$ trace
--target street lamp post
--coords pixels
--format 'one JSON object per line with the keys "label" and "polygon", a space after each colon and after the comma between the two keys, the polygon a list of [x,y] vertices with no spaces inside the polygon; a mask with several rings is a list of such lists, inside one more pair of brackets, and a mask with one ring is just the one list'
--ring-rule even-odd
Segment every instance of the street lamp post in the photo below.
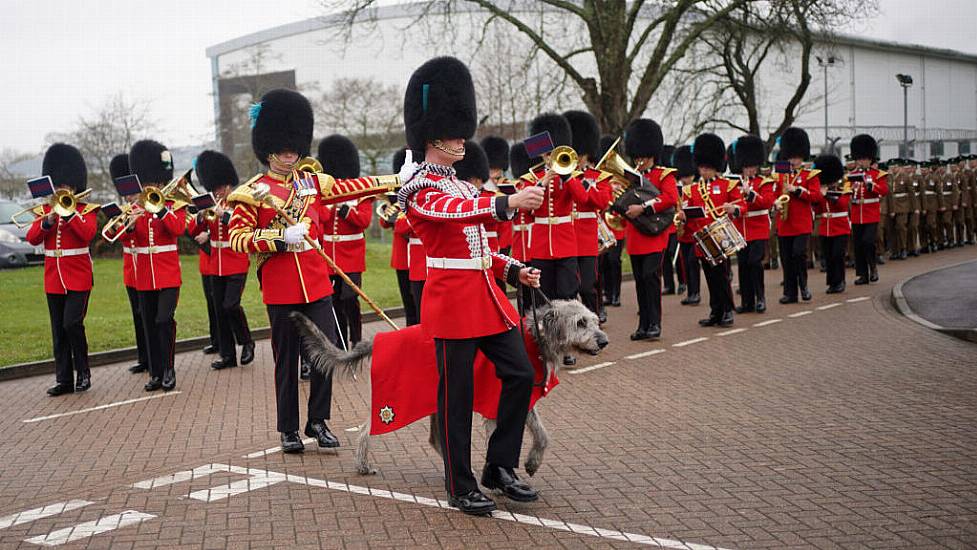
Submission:
{"label": "street lamp post", "polygon": [[819,66],[823,68],[824,82],[824,123],[825,141],[824,150],[825,154],[830,153],[831,143],[828,133],[828,68],[835,66],[837,59],[833,56],[828,56],[826,59],[816,55]]}
{"label": "street lamp post", "polygon": [[904,152],[907,157],[913,156],[909,154],[908,125],[908,90],[913,84],[913,79],[911,75],[901,73],[896,75],[896,78],[903,90],[904,100]]}

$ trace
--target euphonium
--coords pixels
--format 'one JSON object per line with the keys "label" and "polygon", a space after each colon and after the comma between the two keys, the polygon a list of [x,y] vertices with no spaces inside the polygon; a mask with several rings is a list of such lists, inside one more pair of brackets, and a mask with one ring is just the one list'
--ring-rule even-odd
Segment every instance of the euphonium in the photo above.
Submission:
{"label": "euphonium", "polygon": [[606,210],[604,213],[604,221],[608,227],[616,231],[620,231],[625,229],[625,221],[621,216],[614,212],[610,210]]}
{"label": "euphonium", "polygon": [[595,169],[605,172],[610,173],[616,186],[621,188],[617,193],[614,200],[622,194],[625,190],[636,182],[640,182],[641,175],[637,171],[621,158],[615,149],[620,141],[619,137],[611,146],[595,166]]}
{"label": "euphonium", "polygon": [[[54,213],[61,217],[66,217],[76,213],[78,203],[85,198],[91,193],[91,189],[86,189],[76,195],[72,190],[63,189],[58,189],[51,195],[47,201]],[[21,229],[32,223],[34,219],[43,216],[43,203],[24,209],[13,214],[10,218],[11,223]],[[31,213],[35,216],[30,223],[23,223],[17,219],[27,213]]]}

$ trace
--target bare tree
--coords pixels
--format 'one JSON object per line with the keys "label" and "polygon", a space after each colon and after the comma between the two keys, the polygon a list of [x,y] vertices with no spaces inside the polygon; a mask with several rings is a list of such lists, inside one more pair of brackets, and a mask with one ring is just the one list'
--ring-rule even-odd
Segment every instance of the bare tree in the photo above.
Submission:
{"label": "bare tree", "polygon": [[[554,63],[579,90],[582,102],[607,132],[620,132],[630,120],[642,115],[670,72],[702,34],[719,20],[751,0],[673,0],[668,2],[652,3],[645,0],[542,0],[535,2],[520,0],[434,0],[420,5],[417,21],[433,15],[450,18],[461,3],[480,9],[492,19],[503,22],[529,40],[539,54]],[[349,30],[354,22],[375,17],[376,0],[319,0],[326,11],[343,13]],[[574,43],[572,29],[583,28],[581,43]],[[546,19],[547,14],[556,16],[562,23],[554,24]]]}
{"label": "bare tree", "polygon": [[[0,151],[0,197],[7,199],[14,200],[23,199],[27,194],[27,188],[25,184],[27,176],[14,171],[12,166],[31,157],[29,154],[7,148],[5,148]],[[0,223],[6,223],[10,220],[0,220]]]}

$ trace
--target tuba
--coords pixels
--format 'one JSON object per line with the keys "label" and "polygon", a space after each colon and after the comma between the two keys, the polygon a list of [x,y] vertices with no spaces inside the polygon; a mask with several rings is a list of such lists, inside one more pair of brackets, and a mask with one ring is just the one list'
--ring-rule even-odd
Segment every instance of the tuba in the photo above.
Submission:
{"label": "tuba", "polygon": [[[76,195],[72,190],[60,189],[54,192],[47,201],[54,213],[61,217],[66,217],[76,213],[78,204],[91,193],[91,189],[86,189]],[[44,203],[40,203],[17,212],[10,216],[10,222],[21,229],[32,223],[34,219],[43,216],[43,207]],[[17,219],[28,213],[33,214],[34,218],[29,222],[22,222]]]}

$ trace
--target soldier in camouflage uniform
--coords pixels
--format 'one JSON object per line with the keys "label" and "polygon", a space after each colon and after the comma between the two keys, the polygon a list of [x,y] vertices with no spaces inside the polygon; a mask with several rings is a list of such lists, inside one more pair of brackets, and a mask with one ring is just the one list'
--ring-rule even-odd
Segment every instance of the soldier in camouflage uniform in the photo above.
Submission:
{"label": "soldier in camouflage uniform", "polygon": [[902,260],[915,250],[915,242],[909,242],[909,224],[914,212],[918,215],[919,208],[913,186],[914,167],[902,159],[891,159],[888,164],[890,172],[893,176],[890,180],[890,192],[886,198],[888,215],[892,228],[890,235],[890,258],[896,260]]}
{"label": "soldier in camouflage uniform", "polygon": [[952,169],[950,160],[944,160],[941,164],[940,169],[942,188],[941,192],[943,201],[940,212],[938,235],[943,239],[940,246],[941,250],[954,247],[954,212],[958,210],[959,192],[955,174]]}
{"label": "soldier in camouflage uniform", "polygon": [[922,209],[919,226],[921,251],[925,253],[936,251],[939,239],[937,237],[939,209],[942,202],[942,186],[939,181],[938,167],[939,163],[937,159],[922,163],[920,191]]}
{"label": "soldier in camouflage uniform", "polygon": [[977,155],[967,155],[967,164],[964,173],[968,176],[969,186],[968,212],[966,215],[967,223],[966,244],[973,245],[977,240]]}
{"label": "soldier in camouflage uniform", "polygon": [[969,197],[970,199],[970,184],[969,175],[965,172],[966,161],[963,156],[959,156],[954,159],[953,167],[956,178],[956,184],[958,197],[955,203],[956,210],[953,213],[953,219],[955,231],[955,246],[962,247],[967,239],[967,232],[968,230],[967,219],[970,208]]}

